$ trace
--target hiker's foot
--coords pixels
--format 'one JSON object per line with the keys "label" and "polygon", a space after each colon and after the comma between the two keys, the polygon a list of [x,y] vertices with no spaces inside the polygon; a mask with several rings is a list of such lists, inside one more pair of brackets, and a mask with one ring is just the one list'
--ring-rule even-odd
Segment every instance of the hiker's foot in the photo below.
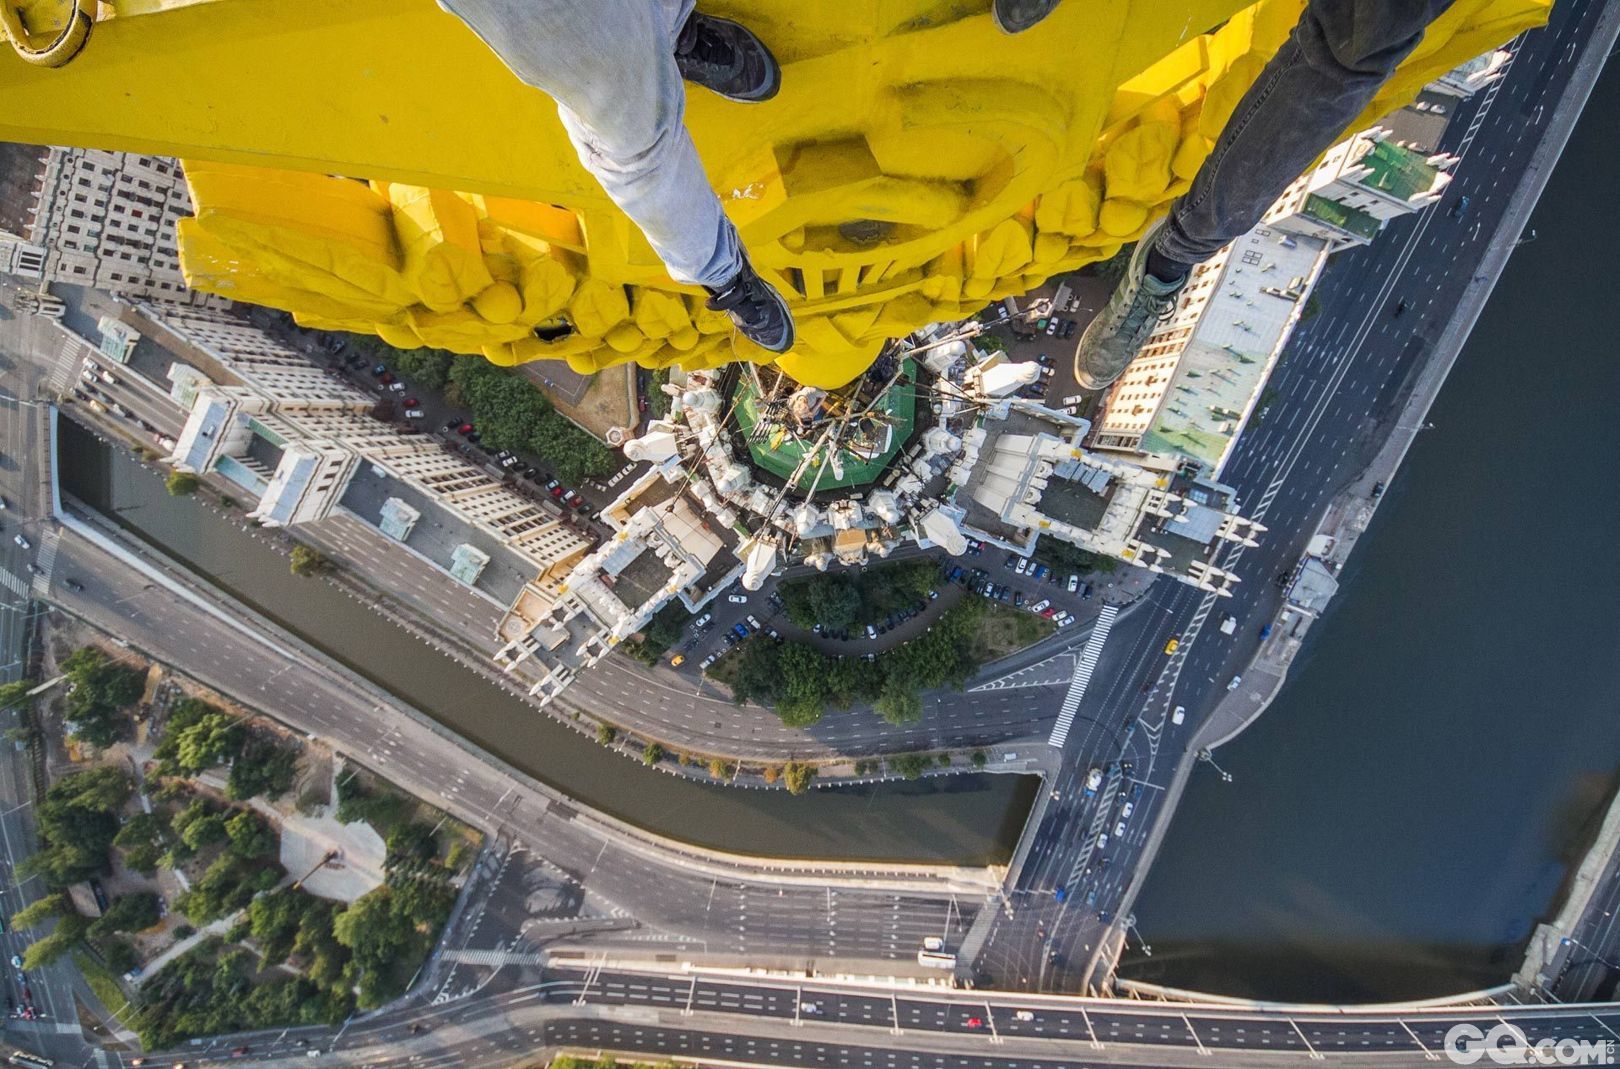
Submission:
{"label": "hiker's foot", "polygon": [[1032,27],[1044,19],[1058,6],[1059,0],[994,0],[992,10],[994,20],[999,29],[1008,34],[1017,34]]}
{"label": "hiker's foot", "polygon": [[778,353],[786,352],[793,346],[795,335],[792,315],[783,297],[745,261],[742,271],[726,285],[718,288],[704,287],[710,295],[707,305],[709,309],[727,313],[740,332],[762,348]]}
{"label": "hiker's foot", "polygon": [[771,52],[755,34],[736,22],[693,12],[677,36],[675,58],[682,77],[732,100],[747,103],[761,102],[776,96],[781,84],[781,69]]}
{"label": "hiker's foot", "polygon": [[1147,262],[1154,242],[1168,221],[1161,219],[1141,239],[1131,257],[1126,273],[1103,310],[1091,321],[1082,337],[1075,357],[1075,374],[1078,385],[1085,390],[1102,390],[1115,381],[1135,357],[1154,330],[1175,311],[1180,292],[1187,282],[1187,273],[1169,282],[1147,271]]}

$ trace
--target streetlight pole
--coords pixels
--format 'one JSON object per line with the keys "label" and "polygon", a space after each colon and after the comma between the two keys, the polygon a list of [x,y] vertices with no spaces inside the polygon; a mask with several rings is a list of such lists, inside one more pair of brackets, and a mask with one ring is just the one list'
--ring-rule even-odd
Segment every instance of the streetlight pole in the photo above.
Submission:
{"label": "streetlight pole", "polygon": [[1198,760],[1209,764],[1218,774],[1223,782],[1229,783],[1233,782],[1233,776],[1215,762],[1211,749],[1205,748],[1199,751],[1197,756]]}
{"label": "streetlight pole", "polygon": [[1142,953],[1146,956],[1151,956],[1152,952],[1150,945],[1148,944],[1137,926],[1135,914],[1131,914],[1125,920],[1125,929],[1126,933],[1134,931],[1141,945]]}

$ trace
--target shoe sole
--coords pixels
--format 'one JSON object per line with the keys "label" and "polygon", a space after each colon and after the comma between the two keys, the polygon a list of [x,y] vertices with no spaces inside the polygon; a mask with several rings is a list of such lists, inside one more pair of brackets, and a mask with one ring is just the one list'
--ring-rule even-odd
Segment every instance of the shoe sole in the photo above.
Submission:
{"label": "shoe sole", "polygon": [[779,93],[782,81],[781,66],[769,49],[759,37],[736,21],[707,15],[705,17],[711,22],[732,27],[756,41],[769,60],[769,77],[764,86],[747,94],[736,94],[724,93],[707,86],[702,86],[724,99],[745,104],[763,103],[773,98]]}
{"label": "shoe sole", "polygon": [[1036,20],[1025,25],[1014,27],[1005,22],[992,6],[992,18],[999,31],[1008,36],[1015,36],[1027,31],[1042,22],[1050,15],[1050,11]]}
{"label": "shoe sole", "polygon": [[[1097,323],[1095,317],[1082,334],[1076,349],[1073,365],[1073,371],[1077,386],[1084,391],[1099,392],[1107,389],[1123,375],[1131,361],[1127,361],[1117,374],[1105,381],[1099,383],[1084,371],[1081,362],[1081,354],[1085,348],[1087,338]],[[1134,277],[1140,260],[1141,272],[1145,274],[1147,251],[1168,223],[1168,214],[1149,226],[1137,243],[1127,269],[1127,278]]]}

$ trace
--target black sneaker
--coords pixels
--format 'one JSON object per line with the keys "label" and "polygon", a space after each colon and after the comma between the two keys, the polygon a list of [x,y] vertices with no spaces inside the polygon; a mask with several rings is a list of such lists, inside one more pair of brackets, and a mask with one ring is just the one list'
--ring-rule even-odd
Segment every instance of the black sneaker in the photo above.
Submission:
{"label": "black sneaker", "polygon": [[775,353],[785,353],[794,345],[795,333],[791,312],[781,295],[745,261],[742,271],[726,285],[719,288],[703,287],[711,295],[706,305],[709,309],[727,313],[740,332],[761,347]]}
{"label": "black sneaker", "polygon": [[1058,6],[1059,0],[994,0],[992,10],[994,20],[999,29],[1008,34],[1017,34],[1032,27],[1044,19]]}
{"label": "black sneaker", "polygon": [[693,12],[677,36],[675,58],[682,77],[734,101],[752,103],[769,100],[777,94],[781,83],[781,69],[771,52],[757,36],[736,22]]}

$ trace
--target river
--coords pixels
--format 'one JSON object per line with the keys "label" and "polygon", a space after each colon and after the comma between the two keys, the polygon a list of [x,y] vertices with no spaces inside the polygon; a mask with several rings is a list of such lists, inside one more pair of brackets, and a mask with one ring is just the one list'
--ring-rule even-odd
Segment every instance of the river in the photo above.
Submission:
{"label": "river", "polygon": [[1217,755],[1235,782],[1197,770],[1137,906],[1138,926],[1154,952],[1127,957],[1125,976],[1216,992],[1283,999],[1347,1001],[1433,996],[1502,983],[1517,968],[1533,925],[1556,909],[1559,890],[1613,790],[1620,761],[1620,662],[1609,646],[1620,603],[1620,570],[1613,566],[1620,501],[1607,479],[1620,468],[1620,366],[1606,312],[1615,308],[1611,266],[1594,254],[1620,238],[1620,159],[1610,134],[1620,125],[1620,70],[1603,77],[1529,224],[1537,238],[1516,250],[1407,460],[1346,569],[1343,586],[1266,715]]}
{"label": "river", "polygon": [[660,834],[720,849],[780,857],[865,859],[979,865],[1003,862],[1009,857],[1039,784],[1034,776],[970,774],[855,788],[824,788],[794,798],[783,791],[750,790],[704,785],[643,767],[593,742],[405,633],[329,584],[291,576],[284,555],[194,499],[168,496],[160,474],[111,449],[69,420],[62,420],[60,471],[64,489],[374,682],[503,760],[580,801]]}

